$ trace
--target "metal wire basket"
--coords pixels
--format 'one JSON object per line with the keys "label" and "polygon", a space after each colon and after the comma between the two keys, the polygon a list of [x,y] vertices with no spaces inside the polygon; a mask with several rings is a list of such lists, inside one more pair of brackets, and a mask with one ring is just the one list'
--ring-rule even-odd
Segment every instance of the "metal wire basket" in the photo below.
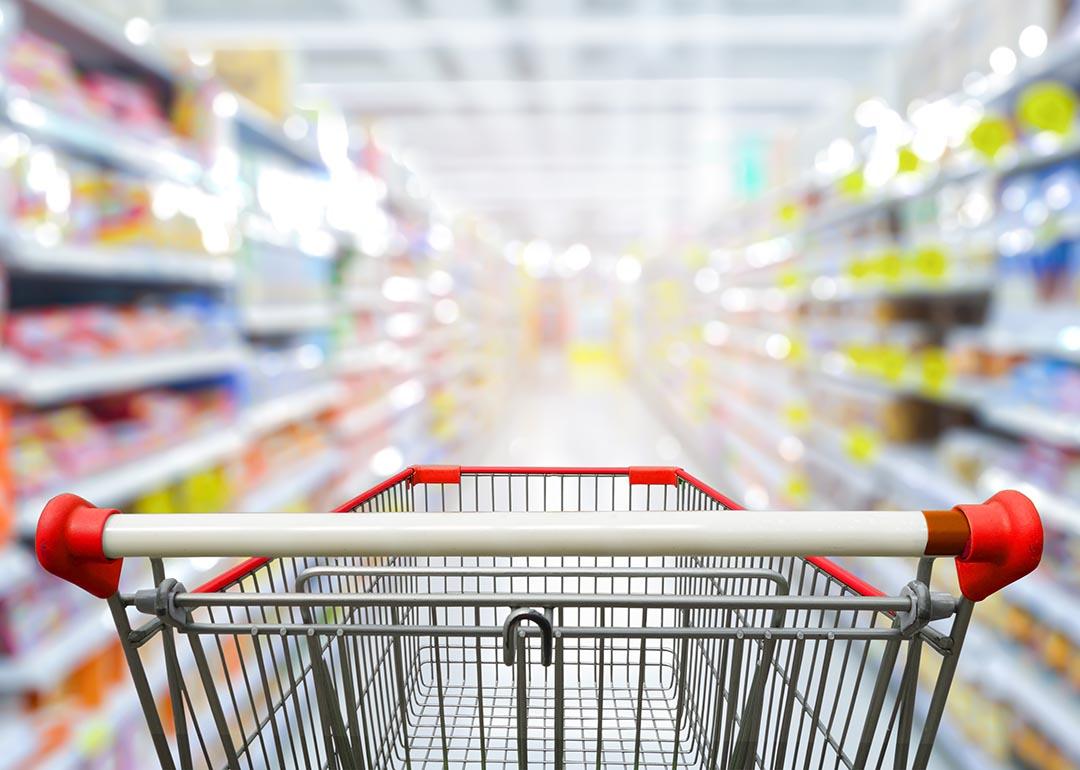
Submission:
{"label": "metal wire basket", "polygon": [[[982,505],[927,512],[738,512],[734,503],[679,469],[660,468],[468,468],[427,466],[408,469],[350,502],[337,514],[116,516],[69,495],[50,502],[39,527],[38,553],[44,567],[108,599],[162,768],[579,768],[926,768],[974,601],[1035,568],[1041,551],[1041,527],[1033,506],[1018,493],[1001,493]],[[826,559],[803,554],[921,556],[914,580],[899,595],[887,596]],[[166,575],[164,557],[238,555],[264,553],[191,592]],[[121,557],[151,557],[155,586],[132,593],[117,593]],[[957,555],[962,597],[929,591],[935,556]],[[154,662],[163,659],[168,698],[155,698]],[[919,680],[931,694],[917,697]]]}

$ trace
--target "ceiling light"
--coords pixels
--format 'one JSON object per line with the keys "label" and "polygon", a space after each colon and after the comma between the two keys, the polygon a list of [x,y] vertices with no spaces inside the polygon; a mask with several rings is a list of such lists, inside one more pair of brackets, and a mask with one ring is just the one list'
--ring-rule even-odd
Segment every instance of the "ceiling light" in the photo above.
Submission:
{"label": "ceiling light", "polygon": [[214,97],[212,106],[214,114],[221,118],[228,119],[236,116],[239,110],[239,103],[237,97],[229,91],[221,91]]}
{"label": "ceiling light", "polygon": [[292,115],[285,120],[283,124],[283,130],[286,136],[290,139],[296,141],[304,139],[307,135],[309,131],[309,126],[307,120],[298,115]]}
{"label": "ceiling light", "polygon": [[792,348],[791,340],[783,334],[775,333],[768,337],[765,343],[765,350],[768,356],[776,360],[782,360],[788,357]]}
{"label": "ceiling light", "polygon": [[993,72],[999,75],[1004,76],[1011,74],[1015,69],[1017,65],[1017,58],[1015,53],[1008,47],[1002,46],[993,50],[989,58],[990,66]]}
{"label": "ceiling light", "polygon": [[143,46],[149,42],[152,34],[152,27],[149,21],[142,17],[136,16],[129,19],[124,26],[124,33],[129,42],[138,46]]}
{"label": "ceiling light", "polygon": [[701,292],[706,294],[715,292],[720,287],[720,278],[719,274],[715,269],[708,267],[703,267],[696,272],[694,279],[694,286]]}
{"label": "ceiling light", "polygon": [[579,243],[575,243],[568,248],[562,256],[562,260],[568,269],[576,273],[584,270],[590,263],[592,258],[590,249],[586,245]]}
{"label": "ceiling light", "polygon": [[435,303],[433,310],[434,317],[439,323],[447,325],[455,322],[460,316],[460,312],[459,305],[453,299],[445,298]]}
{"label": "ceiling light", "polygon": [[856,122],[861,126],[865,128],[870,128],[875,126],[889,108],[882,99],[875,97],[864,101],[857,106],[854,113]]}
{"label": "ceiling light", "polygon": [[373,456],[369,466],[373,474],[380,477],[389,476],[401,469],[404,463],[404,458],[402,452],[394,446],[390,446],[379,450]]}
{"label": "ceiling light", "polygon": [[551,246],[548,242],[541,240],[534,240],[526,244],[522,252],[522,258],[526,271],[534,277],[544,277],[550,270],[553,258],[553,251]]}
{"label": "ceiling light", "polygon": [[454,285],[454,279],[450,274],[444,270],[435,270],[428,276],[427,283],[428,292],[436,296],[446,296],[450,294]]}
{"label": "ceiling light", "polygon": [[845,171],[851,168],[855,160],[855,151],[851,142],[843,138],[837,138],[831,142],[828,148],[828,158],[833,169],[840,171]]}
{"label": "ceiling light", "polygon": [[640,277],[642,273],[642,267],[640,261],[634,256],[628,254],[620,257],[615,266],[615,271],[616,277],[621,283],[631,284],[637,281]]}
{"label": "ceiling light", "polygon": [[214,55],[210,50],[192,50],[188,52],[188,58],[194,66],[201,68],[209,67],[213,63]]}
{"label": "ceiling light", "polygon": [[726,343],[730,335],[730,330],[728,325],[718,320],[710,320],[703,327],[702,334],[704,341],[711,346],[720,346]]}
{"label": "ceiling light", "polygon": [[1033,58],[1040,56],[1046,51],[1048,44],[1048,39],[1047,32],[1041,27],[1037,25],[1032,25],[1025,28],[1021,33],[1019,37],[1019,49],[1025,56]]}

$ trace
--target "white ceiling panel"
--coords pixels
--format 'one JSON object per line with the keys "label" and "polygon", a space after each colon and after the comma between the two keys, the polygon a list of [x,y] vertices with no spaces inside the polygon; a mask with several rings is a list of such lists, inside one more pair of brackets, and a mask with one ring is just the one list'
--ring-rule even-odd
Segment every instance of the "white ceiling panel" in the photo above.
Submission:
{"label": "white ceiling panel", "polygon": [[545,237],[559,243],[582,239],[600,249],[616,249],[629,238],[695,231],[736,193],[734,162],[750,137],[767,149],[776,138],[808,129],[879,82],[889,49],[903,39],[908,27],[904,0],[311,0],[307,3],[203,0],[169,0],[157,22],[159,36],[178,45],[213,49],[277,45],[297,54],[298,94],[336,101],[359,122],[377,124],[381,140],[404,153],[442,199],[489,214],[511,238]]}

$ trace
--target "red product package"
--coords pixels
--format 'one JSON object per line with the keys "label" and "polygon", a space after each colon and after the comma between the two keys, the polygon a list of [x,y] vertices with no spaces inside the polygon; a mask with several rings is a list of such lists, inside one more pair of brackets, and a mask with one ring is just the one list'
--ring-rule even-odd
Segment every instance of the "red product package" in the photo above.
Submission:
{"label": "red product package", "polygon": [[82,81],[83,89],[91,108],[96,112],[109,119],[118,121],[131,128],[146,129],[163,132],[167,131],[167,121],[152,89],[142,83],[99,72],[86,74]]}

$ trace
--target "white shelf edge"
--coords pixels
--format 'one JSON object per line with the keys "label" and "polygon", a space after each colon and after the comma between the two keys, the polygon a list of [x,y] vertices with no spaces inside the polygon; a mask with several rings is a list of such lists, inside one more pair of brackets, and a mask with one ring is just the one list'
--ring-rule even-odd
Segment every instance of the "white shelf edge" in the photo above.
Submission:
{"label": "white shelf edge", "polygon": [[62,492],[74,492],[100,506],[121,504],[144,492],[221,461],[239,452],[244,444],[240,430],[234,427],[223,429],[189,439],[172,446],[101,472],[67,482],[48,492],[25,497],[17,502],[17,529],[28,534],[32,534],[41,511],[50,498]]}
{"label": "white shelf edge", "polygon": [[172,146],[166,137],[146,137],[118,128],[114,124],[92,115],[81,116],[67,114],[30,96],[8,90],[3,95],[4,112],[8,120],[19,129],[42,138],[45,142],[78,149],[83,152],[109,159],[125,168],[175,180],[185,184],[199,184],[205,173],[203,165],[178,146]]}
{"label": "white shelf edge", "polygon": [[344,388],[335,380],[311,386],[300,391],[279,396],[249,407],[244,419],[245,429],[249,435],[254,436],[270,432],[293,422],[313,416],[339,403],[344,395]]}
{"label": "white shelf edge", "polygon": [[132,390],[154,385],[226,373],[238,369],[245,361],[244,350],[238,346],[217,349],[183,351],[170,353],[119,357],[65,365],[41,365],[16,362],[12,382],[15,397],[26,403],[40,405],[57,403],[69,399],[125,390]]}
{"label": "white shelf edge", "polygon": [[103,277],[164,282],[190,283],[201,285],[227,285],[233,282],[238,274],[235,259],[159,248],[152,246],[120,247],[113,248],[101,246],[67,244],[49,247],[38,244],[28,237],[15,235],[8,238],[5,244],[4,258],[8,265],[16,269],[41,274]]}
{"label": "white shelf edge", "polygon": [[305,304],[257,304],[244,307],[241,312],[241,326],[246,332],[270,334],[320,329],[324,329],[333,325],[337,308],[331,303],[309,303]]}

